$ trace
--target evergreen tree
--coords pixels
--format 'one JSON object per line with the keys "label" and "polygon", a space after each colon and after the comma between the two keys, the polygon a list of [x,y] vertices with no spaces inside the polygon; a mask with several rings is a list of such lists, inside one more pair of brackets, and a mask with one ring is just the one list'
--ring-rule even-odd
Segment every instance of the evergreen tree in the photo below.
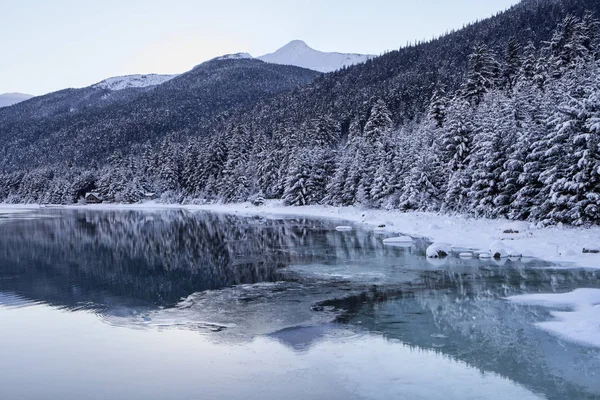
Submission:
{"label": "evergreen tree", "polygon": [[496,87],[500,73],[500,68],[493,52],[485,44],[479,44],[474,47],[472,54],[469,57],[469,69],[467,73],[467,80],[463,90],[463,94],[465,99],[474,104],[479,104],[482,100],[484,95],[491,89]]}
{"label": "evergreen tree", "polygon": [[391,114],[384,101],[382,100],[378,100],[371,109],[371,112],[364,128],[364,132],[363,134],[367,143],[372,144],[376,144],[381,143],[386,134],[392,127],[393,123],[391,118]]}

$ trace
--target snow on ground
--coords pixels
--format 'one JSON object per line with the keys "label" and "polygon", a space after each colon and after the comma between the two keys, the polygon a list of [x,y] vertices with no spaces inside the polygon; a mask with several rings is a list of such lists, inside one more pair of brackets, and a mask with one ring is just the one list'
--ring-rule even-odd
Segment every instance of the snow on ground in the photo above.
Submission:
{"label": "snow on ground", "polygon": [[[301,216],[321,218],[331,218],[365,225],[384,232],[415,237],[426,237],[433,242],[448,243],[452,248],[471,249],[479,254],[486,253],[502,245],[507,253],[535,257],[569,267],[600,268],[600,254],[583,254],[583,247],[600,244],[600,227],[585,228],[563,227],[557,226],[553,227],[537,228],[528,224],[516,223],[506,220],[475,219],[463,216],[416,212],[404,213],[399,211],[369,210],[353,207],[312,206],[294,207],[286,207],[279,201],[268,201],[264,206],[254,206],[249,203],[233,204],[187,205],[168,205],[151,202],[142,204],[120,205],[105,204],[82,206],[77,205],[69,207],[76,208],[99,209],[138,209],[142,210],[185,209],[192,211],[202,210],[243,215],[280,216]],[[18,205],[0,205],[0,209],[20,209],[33,207]]]}
{"label": "snow on ground", "polygon": [[508,298],[508,300],[516,303],[528,305],[535,305],[553,308],[569,308],[571,311],[552,311],[553,320],[535,324],[540,328],[556,335],[572,341],[587,345],[600,347],[600,289],[578,289],[570,293],[554,294],[536,294],[513,296]]}

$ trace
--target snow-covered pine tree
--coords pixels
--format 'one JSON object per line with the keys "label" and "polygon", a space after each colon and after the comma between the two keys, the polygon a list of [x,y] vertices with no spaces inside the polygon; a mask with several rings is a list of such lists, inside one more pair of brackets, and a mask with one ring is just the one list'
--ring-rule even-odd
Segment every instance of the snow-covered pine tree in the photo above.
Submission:
{"label": "snow-covered pine tree", "polygon": [[444,123],[446,119],[446,110],[448,101],[445,93],[443,89],[437,89],[434,94],[431,100],[428,112],[428,117],[430,121],[433,121],[433,127],[438,129],[443,127]]}
{"label": "snow-covered pine tree", "polygon": [[441,173],[441,169],[437,162],[433,152],[430,148],[417,155],[413,167],[405,178],[404,184],[398,200],[398,207],[402,210],[438,211],[440,204],[440,191],[437,186]]}
{"label": "snow-covered pine tree", "polygon": [[393,125],[390,112],[385,102],[381,100],[376,101],[371,110],[370,114],[363,131],[363,135],[367,143],[374,145],[380,144]]}
{"label": "snow-covered pine tree", "polygon": [[505,60],[502,70],[502,75],[501,86],[510,94],[514,87],[522,66],[521,64],[523,60],[521,56],[521,47],[519,42],[514,36],[509,39],[506,49]]}
{"label": "snow-covered pine tree", "polygon": [[449,176],[447,181],[446,192],[442,205],[442,211],[460,211],[465,209],[468,191],[471,186],[471,178],[469,174],[465,172],[469,162],[469,158],[471,154],[474,131],[472,112],[472,108],[467,101],[457,96],[449,105],[448,112],[447,122],[439,139],[439,144],[434,147],[440,152],[437,156],[441,164],[446,166]]}
{"label": "snow-covered pine tree", "polygon": [[586,59],[589,55],[589,50],[585,44],[590,39],[586,37],[585,29],[581,21],[573,15],[567,15],[564,19],[558,26],[553,35],[549,43],[549,48],[551,56],[552,66],[555,77],[560,77],[566,70],[575,66],[580,59]]}
{"label": "snow-covered pine tree", "polygon": [[573,152],[565,156],[569,161],[565,172],[552,187],[552,203],[553,207],[549,215],[552,221],[558,221],[578,225],[590,223],[598,223],[600,219],[599,205],[600,193],[600,163],[598,125],[600,114],[600,82],[597,69],[593,72],[592,66],[587,66],[577,74],[579,82],[577,87],[583,87],[586,93],[581,99],[569,95],[560,109],[563,115],[561,122],[562,128],[568,132],[569,147]]}
{"label": "snow-covered pine tree", "polygon": [[500,74],[500,67],[493,52],[484,43],[475,45],[472,53],[469,57],[469,68],[467,74],[467,80],[462,90],[464,98],[473,104],[477,105],[482,101],[485,93],[497,86]]}
{"label": "snow-covered pine tree", "polygon": [[327,148],[319,148],[309,149],[308,153],[310,156],[310,176],[308,180],[309,194],[309,204],[322,204],[325,200],[327,196],[327,189],[332,176],[335,172],[335,157],[336,153],[331,149],[326,147]]}
{"label": "snow-covered pine tree", "polygon": [[228,202],[242,202],[247,200],[250,194],[251,184],[250,177],[251,173],[248,169],[248,164],[250,160],[250,155],[253,145],[253,140],[251,136],[244,127],[234,125],[228,135],[229,141],[228,143],[227,160],[224,166],[222,176],[218,183],[218,193],[221,201]]}
{"label": "snow-covered pine tree", "polygon": [[310,142],[307,145],[323,148],[331,148],[336,146],[339,142],[341,133],[339,125],[331,116],[327,115],[325,116],[321,116],[311,121],[310,128],[308,128],[307,136]]}
{"label": "snow-covered pine tree", "polygon": [[326,191],[326,195],[323,201],[327,204],[338,206],[343,205],[349,205],[345,203],[344,194],[346,189],[345,186],[348,180],[348,174],[353,160],[351,154],[347,149],[343,149],[337,159],[335,166],[335,170],[330,181],[329,182]]}
{"label": "snow-covered pine tree", "polygon": [[180,189],[181,169],[178,161],[180,160],[177,147],[170,137],[165,137],[161,145],[159,156],[160,163],[158,171],[158,176],[161,182],[162,191],[177,191]]}
{"label": "snow-covered pine tree", "polygon": [[310,203],[311,191],[310,185],[311,173],[308,154],[307,150],[298,150],[292,159],[286,179],[283,200],[286,205],[299,206],[307,205]]}
{"label": "snow-covered pine tree", "polygon": [[503,101],[501,93],[491,91],[482,102],[474,116],[477,124],[476,131],[473,141],[473,149],[469,161],[467,172],[472,178],[472,184],[467,195],[470,203],[470,209],[478,215],[493,218],[499,216],[494,201],[501,193],[501,175],[504,171],[503,166],[505,160],[504,155],[506,150],[503,146],[503,135],[508,133],[502,128],[502,121],[505,117],[502,113],[502,109],[499,103]]}

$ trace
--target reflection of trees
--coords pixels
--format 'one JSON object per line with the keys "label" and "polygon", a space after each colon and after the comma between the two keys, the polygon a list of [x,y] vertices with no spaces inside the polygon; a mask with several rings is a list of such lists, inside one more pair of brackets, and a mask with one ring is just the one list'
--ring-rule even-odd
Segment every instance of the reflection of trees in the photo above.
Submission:
{"label": "reflection of trees", "polygon": [[90,306],[171,305],[194,292],[237,285],[284,279],[278,269],[296,262],[308,263],[343,258],[358,258],[383,252],[380,241],[361,231],[342,233],[335,231],[333,222],[292,218],[278,220],[206,213],[194,213],[178,210],[154,212],[122,211],[116,212],[45,210],[46,218],[13,221],[0,226],[0,279],[0,290],[4,292],[13,292],[31,299],[68,307],[86,305]]}
{"label": "reflection of trees", "polygon": [[493,371],[520,383],[534,391],[555,399],[575,398],[580,399],[600,397],[600,382],[597,378],[597,372],[600,368],[600,352],[596,349],[584,349],[549,335],[535,328],[534,323],[549,318],[548,310],[536,307],[524,307],[502,300],[504,296],[522,293],[565,291],[578,287],[600,286],[600,271],[497,268],[486,270],[477,269],[473,272],[437,271],[423,271],[421,288],[397,292],[392,298],[375,295],[363,296],[359,306],[355,300],[343,320],[349,323],[361,320],[361,326],[382,333],[390,339],[399,339],[418,348],[433,349],[453,358],[464,361],[484,371]]}
{"label": "reflection of trees", "polygon": [[[171,304],[193,292],[239,284],[271,281],[278,278],[277,268],[287,265],[295,256],[291,251],[302,237],[305,221],[267,221],[260,219],[242,219],[232,216],[208,214],[193,214],[180,211],[163,211],[159,213],[117,212],[63,212],[50,218],[14,221],[3,225],[0,230],[0,272],[6,279],[0,280],[0,290],[18,293],[36,300],[49,301],[68,306],[76,302],[105,302],[108,295],[115,301],[128,301],[158,304]],[[316,223],[312,223],[311,229],[323,229]]]}

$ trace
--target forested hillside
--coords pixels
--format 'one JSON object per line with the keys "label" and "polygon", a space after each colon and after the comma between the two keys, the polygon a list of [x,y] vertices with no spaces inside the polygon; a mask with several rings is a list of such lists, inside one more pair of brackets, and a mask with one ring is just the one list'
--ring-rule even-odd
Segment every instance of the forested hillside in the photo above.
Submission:
{"label": "forested hillside", "polygon": [[75,203],[86,190],[98,190],[107,201],[139,202],[145,192],[158,192],[166,202],[240,201],[282,197],[289,205],[324,204],[467,213],[480,216],[525,219],[545,223],[600,224],[600,153],[599,149],[600,117],[600,3],[581,0],[526,0],[510,10],[430,42],[412,45],[356,66],[318,77],[313,83],[259,102],[250,111],[234,112],[192,130],[178,119],[164,126],[163,138],[159,146],[112,154],[107,165],[97,162],[95,169],[78,165],[40,168],[26,172],[7,172],[0,179],[0,199],[11,202]]}
{"label": "forested hillside", "polygon": [[180,132],[186,135],[197,134],[208,126],[219,126],[222,119],[235,110],[243,109],[261,100],[310,82],[320,74],[316,72],[296,67],[263,63],[257,60],[241,59],[215,59],[199,65],[190,71],[159,85],[141,88],[130,88],[114,91],[108,89],[103,85],[95,85],[81,89],[69,89],[36,98],[0,111],[0,168],[7,171],[26,170],[41,166],[73,166],[96,167],[106,164],[108,156],[117,151],[128,153],[139,151],[142,145],[152,146],[166,135],[175,132]]}

